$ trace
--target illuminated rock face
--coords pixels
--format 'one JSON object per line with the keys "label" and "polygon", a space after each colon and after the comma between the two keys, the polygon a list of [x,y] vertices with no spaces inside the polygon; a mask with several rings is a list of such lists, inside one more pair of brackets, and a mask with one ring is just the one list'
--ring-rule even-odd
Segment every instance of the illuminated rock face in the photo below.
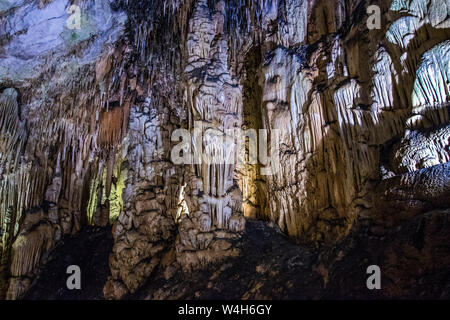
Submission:
{"label": "illuminated rock face", "polygon": [[[281,130],[281,142],[279,175],[267,178],[271,219],[276,221],[285,232],[306,242],[333,243],[346,236],[360,216],[366,214],[378,200],[370,195],[379,179],[414,171],[448,162],[448,93],[448,17],[446,4],[441,1],[394,2],[390,8],[386,5],[392,15],[399,11],[407,11],[411,16],[399,18],[389,27],[382,24],[381,30],[367,30],[366,19],[353,21],[359,2],[355,3],[318,1],[312,8],[307,31],[309,46],[303,43],[297,48],[281,46],[269,51],[263,70],[263,103],[261,108],[265,128]],[[346,28],[350,20],[355,24],[350,31]],[[385,162],[385,151],[391,154]],[[428,27],[431,35],[425,33]],[[436,32],[433,28],[443,29]]]}
{"label": "illuminated rock face", "polygon": [[[104,287],[105,298],[117,299],[134,292],[160,267],[168,279],[176,269],[196,270],[241,252],[234,244],[245,228],[245,217],[274,221],[286,234],[312,246],[331,245],[343,240],[361,219],[385,221],[389,227],[432,209],[449,208],[449,117],[450,23],[448,2],[439,0],[384,1],[381,8],[383,15],[380,30],[368,30],[366,10],[369,1],[288,0],[176,1],[80,1],[81,30],[67,28],[69,1],[8,1],[0,4],[0,200],[1,253],[0,296],[15,299],[23,295],[51,251],[64,235],[76,234],[83,225],[113,225],[114,246],[110,256],[111,275]],[[269,143],[268,153],[276,153],[280,161],[273,163],[274,175],[261,175],[264,164],[219,163],[175,164],[170,156],[177,142],[170,139],[175,129],[186,129],[192,137],[191,149],[200,146],[206,153],[238,158],[248,147],[228,139],[226,147],[220,140],[229,129],[266,129],[269,137],[277,131],[277,149]],[[417,190],[424,184],[429,190]],[[196,137],[196,127],[202,134]]]}
{"label": "illuminated rock face", "polygon": [[[225,1],[218,1],[214,9],[209,8],[206,1],[198,1],[189,23],[189,31],[186,45],[187,59],[184,75],[186,77],[185,94],[191,118],[190,126],[194,125],[192,132],[194,145],[201,145],[204,154],[208,156],[212,163],[203,158],[196,164],[186,166],[184,196],[189,212],[181,217],[178,240],[176,245],[179,264],[187,269],[198,266],[205,262],[219,260],[228,255],[237,255],[236,250],[230,249],[231,245],[227,240],[234,237],[233,233],[242,231],[246,225],[241,210],[241,192],[232,192],[239,189],[236,179],[236,165],[231,161],[226,160],[233,156],[237,160],[238,153],[236,141],[224,139],[228,130],[242,128],[242,88],[229,63],[229,49],[224,27],[226,16]],[[195,137],[195,126],[202,134]]]}

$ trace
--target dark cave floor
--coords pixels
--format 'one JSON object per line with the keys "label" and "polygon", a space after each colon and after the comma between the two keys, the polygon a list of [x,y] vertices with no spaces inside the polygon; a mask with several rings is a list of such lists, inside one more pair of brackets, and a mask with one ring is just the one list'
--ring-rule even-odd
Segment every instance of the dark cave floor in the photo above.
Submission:
{"label": "dark cave floor", "polygon": [[[259,221],[248,221],[244,236],[236,245],[241,248],[241,257],[230,258],[219,264],[212,265],[204,270],[187,273],[177,272],[166,281],[162,270],[155,270],[151,278],[135,293],[125,299],[386,299],[390,298],[405,299],[450,299],[450,210],[428,212],[388,232],[379,226],[362,226],[337,247],[318,250],[308,249],[293,242],[267,223]],[[68,237],[57,247],[24,299],[38,300],[45,299],[70,300],[103,299],[102,288],[109,274],[108,259],[113,243],[109,228],[86,227],[76,237]],[[82,290],[68,290],[66,286],[66,268],[70,265],[79,265],[82,272]],[[381,268],[381,290],[369,290],[365,284],[369,276],[366,272],[367,267],[374,264]]]}
{"label": "dark cave floor", "polygon": [[[110,228],[88,227],[84,227],[75,237],[67,236],[62,241],[53,251],[46,264],[41,271],[40,274],[24,298],[26,300],[94,300],[103,299],[103,287],[110,272],[108,263],[109,255],[113,246],[113,240]],[[71,265],[78,265],[81,270],[81,290],[68,290],[66,284],[67,278],[71,275],[66,273],[67,267]]]}

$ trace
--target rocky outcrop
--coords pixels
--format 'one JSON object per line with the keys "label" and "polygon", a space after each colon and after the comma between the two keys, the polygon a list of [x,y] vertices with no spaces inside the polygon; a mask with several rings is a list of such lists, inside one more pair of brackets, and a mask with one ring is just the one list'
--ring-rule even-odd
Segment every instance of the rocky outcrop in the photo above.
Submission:
{"label": "rocky outcrop", "polygon": [[141,285],[143,280],[148,278],[156,266],[170,253],[169,249],[173,242],[176,228],[175,221],[178,205],[177,199],[180,192],[180,168],[175,168],[169,159],[170,151],[170,130],[177,124],[176,109],[169,109],[148,97],[142,105],[136,106],[131,110],[129,130],[124,151],[127,171],[126,187],[123,191],[124,206],[113,228],[113,235],[115,242],[110,259],[111,277],[105,287],[105,297],[119,298],[128,292],[133,292]]}
{"label": "rocky outcrop", "polygon": [[214,8],[209,8],[207,1],[199,1],[190,20],[186,46],[187,56],[186,66],[184,72],[186,79],[185,94],[190,116],[189,126],[192,130],[193,158],[186,168],[184,195],[187,210],[181,218],[179,230],[180,235],[176,245],[180,265],[187,269],[218,260],[229,255],[237,255],[228,240],[244,229],[245,221],[242,215],[242,196],[235,177],[237,168],[231,158],[238,159],[238,141],[228,136],[230,130],[242,128],[242,89],[236,76],[229,65],[229,48],[225,31],[226,10],[224,1],[218,1]]}

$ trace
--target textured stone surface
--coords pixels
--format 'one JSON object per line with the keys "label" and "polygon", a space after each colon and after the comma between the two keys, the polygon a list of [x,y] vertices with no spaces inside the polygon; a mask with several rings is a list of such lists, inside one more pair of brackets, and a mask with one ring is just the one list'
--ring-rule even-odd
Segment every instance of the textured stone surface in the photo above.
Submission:
{"label": "textured stone surface", "polygon": [[[126,17],[123,13],[111,10],[107,2],[84,2],[79,4],[83,13],[82,24],[85,28],[80,30],[69,30],[66,24],[69,15],[66,11],[69,1],[2,1],[0,36],[1,40],[0,79],[2,89],[1,110],[2,150],[0,160],[0,184],[3,249],[2,263],[12,263],[8,273],[12,278],[7,298],[17,298],[22,294],[37,271],[36,267],[63,234],[76,233],[88,219],[88,204],[91,182],[101,180],[104,171],[111,173],[113,162],[107,160],[111,153],[103,149],[105,124],[105,114],[109,112],[105,102],[119,92],[119,85],[109,81],[120,74],[95,65],[106,60],[114,60],[111,56],[118,40],[123,34]],[[116,139],[111,145],[118,145],[122,129],[120,119],[115,119],[120,123],[110,138]],[[116,67],[123,62],[116,60],[112,64]],[[116,57],[121,54],[120,46],[117,46]],[[2,282],[2,293],[6,290]],[[105,174],[107,181],[111,174]]]}

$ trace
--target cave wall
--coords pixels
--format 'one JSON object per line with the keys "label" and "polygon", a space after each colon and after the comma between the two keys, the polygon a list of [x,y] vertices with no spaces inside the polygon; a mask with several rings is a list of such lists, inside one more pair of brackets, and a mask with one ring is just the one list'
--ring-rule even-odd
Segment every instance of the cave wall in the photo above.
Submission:
{"label": "cave wall", "polygon": [[[240,252],[232,243],[245,230],[245,217],[273,221],[290,237],[312,246],[334,245],[344,239],[361,219],[380,219],[391,224],[435,208],[448,208],[449,114],[450,4],[442,0],[384,1],[269,0],[103,1],[10,1],[0,5],[0,154],[1,298],[18,299],[30,286],[52,249],[64,235],[77,233],[84,225],[113,225],[114,246],[110,258],[111,275],[104,288],[105,297],[118,299],[136,291],[157,268],[163,268],[168,279],[178,267],[189,272]],[[191,150],[199,146],[209,155],[240,158],[250,147],[230,138],[222,143],[229,129],[267,129],[270,155],[277,154],[278,163],[173,163],[172,152],[180,141],[171,137],[177,129],[186,129],[192,136]],[[368,30],[366,7],[376,3],[382,11],[381,29]],[[66,27],[67,9],[72,3],[81,7],[81,30],[72,30]],[[430,186],[428,194],[419,188],[422,184]],[[274,174],[262,174],[269,166]]]}
{"label": "cave wall", "polygon": [[[1,182],[2,262],[2,295],[12,299],[22,295],[37,272],[40,264],[63,235],[76,233],[89,220],[88,207],[92,185],[103,185],[103,175],[110,183],[114,164],[111,158],[121,142],[127,126],[127,104],[131,101],[119,100],[125,84],[121,79],[121,67],[126,63],[121,54],[120,39],[124,32],[126,16],[122,13],[111,10],[107,3],[88,1],[79,4],[85,14],[81,16],[85,29],[71,30],[66,27],[68,1],[7,1],[2,3],[0,36],[2,40],[2,57],[0,61],[2,97],[2,150],[0,160]],[[101,206],[94,206],[95,215],[101,215]],[[120,103],[122,108],[113,108]],[[105,191],[110,192],[110,184]],[[7,285],[5,277],[10,277]]]}

